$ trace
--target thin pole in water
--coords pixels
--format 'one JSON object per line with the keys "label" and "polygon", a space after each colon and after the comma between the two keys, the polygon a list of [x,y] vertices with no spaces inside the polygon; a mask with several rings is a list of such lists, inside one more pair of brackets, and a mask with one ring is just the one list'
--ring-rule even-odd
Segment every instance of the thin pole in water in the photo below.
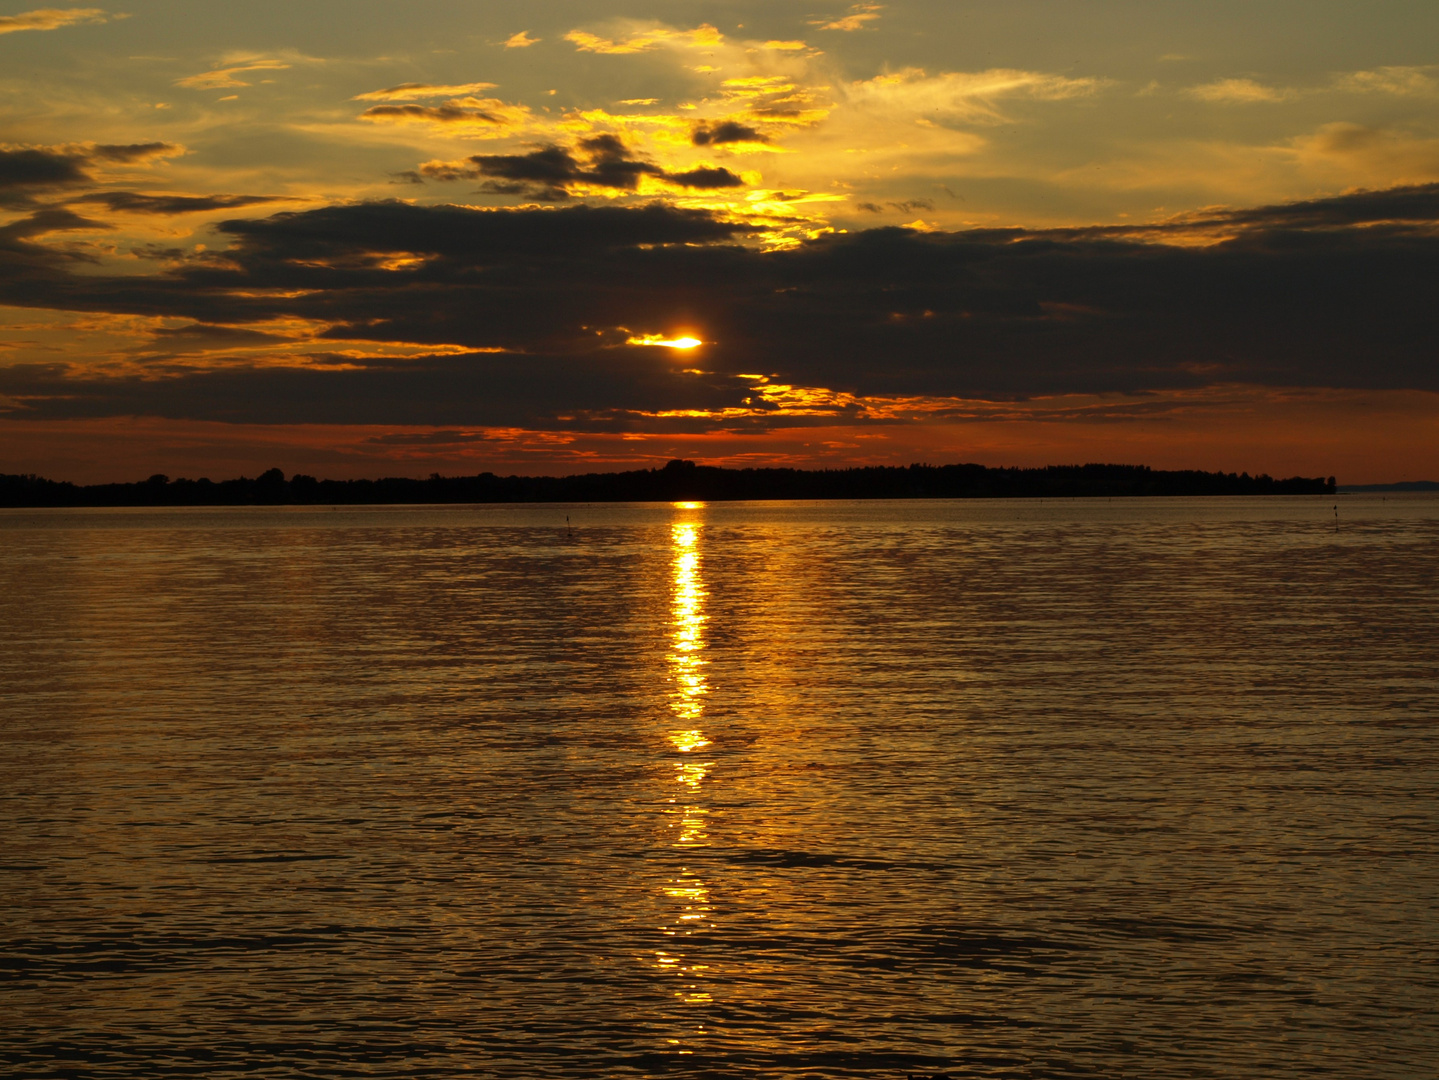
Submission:
{"label": "thin pole in water", "polygon": [[1336,535],[1339,531],[1339,518],[1337,504],[1334,507],[1335,531]]}

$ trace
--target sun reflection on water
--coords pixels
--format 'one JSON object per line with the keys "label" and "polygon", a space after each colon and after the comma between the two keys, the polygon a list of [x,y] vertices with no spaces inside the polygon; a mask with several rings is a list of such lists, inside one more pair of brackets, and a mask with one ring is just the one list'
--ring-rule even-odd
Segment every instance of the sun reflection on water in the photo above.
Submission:
{"label": "sun reflection on water", "polygon": [[672,527],[673,565],[672,569],[671,650],[668,658],[674,689],[670,696],[671,710],[687,729],[671,734],[671,740],[683,753],[706,743],[701,732],[692,728],[702,714],[708,687],[704,672],[705,661],[702,655],[704,648],[703,630],[706,619],[703,609],[705,592],[700,574],[697,525],[690,522],[677,522]]}
{"label": "sun reflection on water", "polygon": [[[671,524],[672,571],[669,670],[672,687],[669,697],[670,710],[680,726],[670,731],[667,737],[674,749],[685,756],[711,745],[711,741],[699,727],[709,689],[706,673],[704,626],[707,620],[704,608],[707,595],[702,577],[699,546],[700,526],[687,518]],[[713,763],[685,758],[675,763],[676,779],[682,794],[670,798],[680,809],[677,844],[685,847],[703,843],[708,839],[704,821],[707,811],[697,803],[699,789]],[[704,508],[704,503],[677,503],[674,508],[687,514]]]}
{"label": "sun reflection on water", "polygon": [[[674,509],[687,516],[671,525],[671,597],[667,661],[670,686],[668,702],[675,726],[666,734],[671,749],[682,757],[674,762],[675,787],[667,800],[675,823],[674,848],[692,848],[708,845],[706,822],[710,810],[701,801],[701,788],[714,764],[691,756],[713,744],[701,727],[709,686],[706,675],[705,604],[707,594],[703,581],[700,547],[701,527],[689,515],[704,508],[704,503],[674,503]],[[713,927],[710,886],[688,867],[683,867],[679,876],[668,881],[663,888],[667,918],[659,930],[674,941],[671,946],[654,954],[658,968],[681,983],[673,994],[688,1006],[709,1003],[713,998],[703,985],[707,965],[691,963],[683,950],[684,939]]]}

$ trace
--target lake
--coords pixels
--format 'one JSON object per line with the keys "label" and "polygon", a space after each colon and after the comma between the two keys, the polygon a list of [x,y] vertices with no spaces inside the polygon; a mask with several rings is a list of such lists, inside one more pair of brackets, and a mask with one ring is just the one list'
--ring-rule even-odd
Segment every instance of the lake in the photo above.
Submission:
{"label": "lake", "polygon": [[0,511],[0,1061],[24,1078],[197,1077],[1126,1077],[1143,1078],[1432,1077],[1439,1057],[1439,498],[1365,497]]}

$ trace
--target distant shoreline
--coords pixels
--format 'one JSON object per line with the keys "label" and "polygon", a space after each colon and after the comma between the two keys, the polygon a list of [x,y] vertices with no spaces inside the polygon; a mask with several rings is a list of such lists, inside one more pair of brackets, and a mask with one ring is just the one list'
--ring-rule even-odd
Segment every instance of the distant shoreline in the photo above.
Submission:
{"label": "distant shoreline", "polygon": [[[277,468],[256,478],[172,480],[160,474],[142,482],[83,486],[29,475],[0,475],[1,508],[474,503],[738,501],[825,499],[1037,498],[1274,495],[1335,494],[1335,478],[1287,478],[1216,472],[1155,470],[1146,466],[1099,464],[995,469],[975,464],[806,470],[782,468],[728,469],[676,460],[659,469],[553,477],[498,476],[489,472],[473,476],[334,481],[299,475],[288,478]],[[1392,490],[1416,490],[1396,484]]]}
{"label": "distant shoreline", "polygon": [[1366,493],[1388,493],[1439,492],[1439,481],[1408,481],[1388,484],[1352,485],[1337,485],[1337,494]]}

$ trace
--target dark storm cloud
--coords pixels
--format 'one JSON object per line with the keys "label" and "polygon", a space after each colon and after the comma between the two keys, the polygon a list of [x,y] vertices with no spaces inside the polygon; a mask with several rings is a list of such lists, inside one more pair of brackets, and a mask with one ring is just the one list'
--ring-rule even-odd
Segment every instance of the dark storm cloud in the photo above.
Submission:
{"label": "dark storm cloud", "polygon": [[160,215],[174,215],[236,209],[282,201],[280,197],[222,195],[200,196],[162,196],[146,195],[130,192],[104,192],[88,194],[69,201],[73,204],[93,203],[104,205],[114,211]]}
{"label": "dark storm cloud", "polygon": [[85,162],[82,157],[38,149],[0,150],[0,189],[39,187],[54,187],[83,182],[89,178],[82,168]]}
{"label": "dark storm cloud", "polygon": [[0,227],[0,276],[31,274],[62,263],[95,262],[94,257],[82,252],[55,248],[30,242],[36,238],[67,231],[103,231],[111,229],[109,225],[85,218],[65,208],[49,207],[37,211]]}
{"label": "dark storm cloud", "polygon": [[[1146,225],[1112,225],[1036,231],[1028,235],[1076,238],[1125,238],[1191,234],[1240,229],[1257,235],[1286,230],[1307,230],[1317,232],[1329,229],[1390,223],[1421,227],[1419,231],[1432,230],[1439,222],[1439,183],[1358,192],[1336,197],[1249,208],[1208,210],[1180,216],[1163,223]],[[885,204],[896,209],[923,204],[916,202]],[[879,211],[878,205],[863,202],[858,208]]]}
{"label": "dark storm cloud", "polygon": [[[533,188],[537,193],[552,198],[565,198],[569,197],[568,186],[589,180],[595,183],[602,183],[599,172],[588,172],[574,156],[558,146],[551,146],[523,155],[478,155],[470,159],[474,166],[473,175],[493,178],[499,182],[487,186],[490,191],[507,194],[522,194]],[[658,167],[631,161],[623,172],[614,168],[607,170],[606,185],[626,190],[634,190],[643,172],[659,173]]]}
{"label": "dark storm cloud", "polygon": [[880,214],[887,207],[900,213],[913,213],[923,211],[934,211],[934,204],[931,200],[915,199],[911,200],[887,202],[884,206],[871,202],[861,202],[856,205],[856,209],[869,213]]}
{"label": "dark storm cloud", "polygon": [[108,230],[110,226],[81,216],[68,209],[60,208],[46,208],[10,223],[0,228],[0,245],[63,231],[96,230]]}
{"label": "dark storm cloud", "polygon": [[1217,216],[1217,220],[1246,225],[1339,226],[1385,221],[1439,222],[1439,184],[1395,188],[1381,191],[1368,191],[1336,197],[1299,202],[1279,206],[1231,211]]}
{"label": "dark storm cloud", "polygon": [[[1439,184],[1120,229],[931,233],[893,227],[827,235],[789,250],[765,252],[737,245],[746,229],[697,210],[599,207],[486,211],[389,203],[331,207],[221,225],[232,244],[222,263],[197,263],[151,278],[77,275],[32,261],[0,278],[0,303],[180,316],[232,326],[287,315],[329,324],[332,339],[508,349],[503,353],[365,361],[355,370],[230,369],[149,380],[77,379],[56,369],[10,368],[0,374],[0,395],[26,402],[33,415],[111,415],[134,412],[190,417],[579,428],[634,423],[628,412],[730,407],[747,396],[738,372],[763,372],[782,382],[869,395],[926,395],[1012,399],[1069,392],[1151,392],[1218,384],[1439,390]],[[624,345],[627,336],[694,329],[710,344],[692,354]]]}
{"label": "dark storm cloud", "polygon": [[106,144],[77,147],[32,147],[16,149],[0,149],[0,206],[33,205],[35,194],[79,186],[93,181],[89,169],[96,164],[129,164],[180,153],[182,148],[168,143],[154,142],[138,144]]}
{"label": "dark storm cloud", "polygon": [[356,253],[392,254],[401,252],[433,255],[451,260],[454,269],[479,267],[500,260],[510,265],[530,258],[579,257],[642,245],[703,243],[736,238],[753,230],[746,225],[721,221],[708,212],[685,210],[654,204],[641,208],[577,206],[551,210],[481,211],[459,206],[421,207],[399,202],[376,202],[225,222],[218,229],[240,240],[233,257],[244,264],[338,257]]}
{"label": "dark storm cloud", "polygon": [[87,148],[86,155],[89,160],[119,163],[131,163],[171,156],[181,152],[182,148],[174,144],[156,141],[152,142],[132,144],[100,144]]}
{"label": "dark storm cloud", "polygon": [[692,143],[697,146],[716,145],[741,142],[768,142],[767,138],[754,128],[736,121],[726,121],[711,125],[702,124],[695,127],[691,136]]}
{"label": "dark storm cloud", "polygon": [[637,426],[632,418],[609,415],[628,411],[724,407],[738,403],[745,390],[731,379],[676,376],[664,357],[614,352],[602,364],[591,357],[487,354],[420,358],[414,361],[377,363],[351,370],[258,367],[192,371],[167,379],[76,377],[56,365],[22,365],[0,368],[0,395],[22,402],[22,410],[7,414],[40,418],[154,415],[176,418],[200,417],[236,423],[328,423],[507,426],[542,428],[614,429]]}
{"label": "dark storm cloud", "polygon": [[240,327],[218,326],[200,323],[174,328],[161,328],[150,332],[155,344],[168,351],[182,350],[195,347],[242,346],[283,343],[292,340],[280,335]]}
{"label": "dark storm cloud", "polygon": [[[474,344],[532,347],[547,333],[593,341],[596,335],[550,316],[543,295],[551,282],[560,287],[583,265],[602,277],[605,262],[644,246],[702,244],[738,239],[754,231],[747,225],[719,220],[709,212],[654,205],[638,208],[576,206],[552,210],[482,211],[456,206],[421,207],[399,202],[375,202],[224,222],[217,228],[234,246],[226,254],[210,251],[173,272],[151,276],[75,277],[64,270],[62,252],[27,244],[24,253],[0,249],[0,301],[28,306],[190,317],[202,322],[232,324],[301,314],[344,324],[334,337],[376,336],[352,327],[373,318],[405,331],[382,330],[374,339],[446,342],[487,338]],[[423,259],[412,272],[385,271],[379,264],[394,254]],[[314,289],[308,298],[270,295],[274,289]],[[366,315],[362,297],[370,297],[378,307]],[[178,258],[180,251],[159,251],[161,257]],[[598,316],[594,325],[614,325]]]}
{"label": "dark storm cloud", "polygon": [[743,186],[743,180],[723,167],[699,167],[685,172],[667,174],[666,179],[685,187],[697,189],[722,189]]}
{"label": "dark storm cloud", "polygon": [[704,167],[673,174],[656,165],[633,157],[623,142],[614,135],[604,134],[579,141],[580,156],[554,144],[523,155],[474,155],[463,164],[435,163],[422,166],[421,172],[435,179],[448,180],[488,178],[483,190],[503,194],[527,194],[551,201],[569,198],[573,188],[581,185],[601,187],[619,191],[635,191],[644,177],[653,177],[693,189],[713,189],[743,186],[743,180],[725,168]]}
{"label": "dark storm cloud", "polygon": [[140,144],[90,146],[78,149],[48,147],[44,148],[0,149],[0,188],[31,187],[58,187],[85,182],[91,179],[85,168],[97,162],[131,163],[176,153],[180,148],[171,144],[155,142]]}
{"label": "dark storm cloud", "polygon": [[468,108],[450,104],[432,107],[410,104],[400,105],[384,105],[372,107],[361,114],[361,119],[378,120],[416,120],[444,124],[474,123],[478,122],[501,125],[505,119],[481,108]]}

